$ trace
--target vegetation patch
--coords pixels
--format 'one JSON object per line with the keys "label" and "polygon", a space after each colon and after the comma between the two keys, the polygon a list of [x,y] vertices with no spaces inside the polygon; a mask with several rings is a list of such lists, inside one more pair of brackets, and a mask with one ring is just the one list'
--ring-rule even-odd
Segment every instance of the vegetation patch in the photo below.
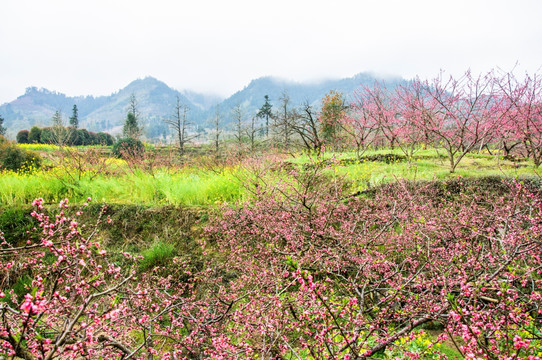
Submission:
{"label": "vegetation patch", "polygon": [[339,163],[342,165],[348,165],[370,161],[371,162],[383,162],[389,164],[406,161],[407,159],[405,156],[397,154],[391,153],[385,154],[376,154],[363,156],[358,159],[340,159]]}
{"label": "vegetation patch", "polygon": [[14,206],[10,207],[6,207],[0,208],[0,232],[3,232],[5,240],[10,244],[15,245],[22,244],[29,237],[29,233],[38,226],[39,222],[34,219],[30,214],[32,209],[31,207],[19,206]]}

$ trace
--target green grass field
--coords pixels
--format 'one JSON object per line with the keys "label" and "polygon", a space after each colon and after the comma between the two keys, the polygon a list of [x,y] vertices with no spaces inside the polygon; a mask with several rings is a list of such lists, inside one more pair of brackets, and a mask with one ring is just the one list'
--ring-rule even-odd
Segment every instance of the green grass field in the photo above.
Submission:
{"label": "green grass field", "polygon": [[[97,169],[87,168],[82,170],[70,165],[53,167],[46,159],[55,149],[50,145],[26,145],[24,146],[41,152],[46,160],[43,169],[27,172],[4,172],[0,174],[0,205],[29,204],[34,199],[40,197],[51,203],[67,198],[74,202],[83,202],[89,196],[96,200],[110,203],[129,204],[203,206],[242,200],[247,194],[244,184],[255,174],[266,177],[288,176],[286,172],[278,171],[288,166],[302,166],[321,160],[305,155],[285,157],[262,158],[250,161],[251,165],[240,163],[215,169],[192,164],[174,168],[158,167],[149,172],[143,168],[131,168],[122,160],[109,159],[106,168]],[[513,162],[494,155],[484,154],[468,154],[459,165],[455,173],[450,173],[446,157],[431,149],[418,151],[413,162],[393,161],[389,163],[382,161],[356,161],[353,153],[338,153],[326,154],[323,158],[329,161],[328,172],[345,180],[354,192],[401,179],[416,180],[443,180],[460,177],[475,177],[498,176],[518,178],[531,177],[538,177],[538,172],[530,161]],[[366,156],[389,154],[400,155],[397,150],[380,150],[368,152]]]}

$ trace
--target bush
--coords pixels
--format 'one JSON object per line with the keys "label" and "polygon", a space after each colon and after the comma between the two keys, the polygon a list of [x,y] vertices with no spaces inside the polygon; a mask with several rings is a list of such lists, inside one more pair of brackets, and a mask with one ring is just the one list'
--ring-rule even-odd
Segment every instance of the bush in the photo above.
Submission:
{"label": "bush", "polygon": [[99,138],[96,132],[89,131],[89,145],[99,145],[100,143]]}
{"label": "bush", "polygon": [[28,143],[33,143],[37,144],[41,143],[41,134],[42,130],[38,127],[37,126],[33,126],[30,131],[28,137]]}
{"label": "bush", "polygon": [[69,146],[74,146],[81,145],[77,142],[79,142],[79,138],[78,134],[77,129],[72,126],[70,126],[66,128],[67,130],[67,141]]}
{"label": "bush", "polygon": [[52,128],[50,127],[46,127],[41,129],[40,139],[40,143],[43,144],[55,144],[55,135]]}
{"label": "bush", "polygon": [[78,129],[76,130],[77,136],[76,145],[80,145],[84,146],[92,144],[91,143],[91,137],[89,132],[85,129]]}
{"label": "bush", "polygon": [[137,156],[143,154],[145,150],[144,146],[142,142],[136,139],[130,138],[119,139],[113,146],[112,151],[113,155],[118,158],[128,158]]}
{"label": "bush", "polygon": [[19,171],[24,169],[39,168],[41,165],[42,160],[39,154],[35,152],[26,150],[19,148],[14,145],[10,144],[6,146],[0,146],[0,170],[4,170]]}
{"label": "bush", "polygon": [[100,132],[98,133],[99,143],[100,145],[111,146],[114,144],[114,138],[110,134],[102,132]]}
{"label": "bush", "polygon": [[29,131],[27,130],[22,130],[17,133],[16,138],[17,143],[21,144],[25,144],[29,143],[29,138],[28,140],[29,135]]}

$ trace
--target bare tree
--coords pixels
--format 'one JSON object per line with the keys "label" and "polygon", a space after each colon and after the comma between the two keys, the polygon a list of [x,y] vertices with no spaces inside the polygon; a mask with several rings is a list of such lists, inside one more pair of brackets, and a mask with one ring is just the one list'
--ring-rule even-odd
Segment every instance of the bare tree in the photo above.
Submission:
{"label": "bare tree", "polygon": [[499,127],[501,118],[498,111],[502,108],[501,103],[505,98],[496,96],[497,86],[492,72],[474,77],[469,71],[459,78],[454,78],[450,76],[448,80],[444,79],[442,74],[432,82],[425,82],[421,84],[424,95],[423,99],[428,99],[429,110],[424,118],[415,125],[422,128],[422,132],[431,134],[447,152],[450,165],[450,173],[454,173],[457,166],[467,153],[480,144],[486,143],[492,138]]}
{"label": "bare tree", "polygon": [[179,154],[182,158],[185,152],[185,144],[198,136],[197,134],[191,135],[188,134],[188,127],[193,124],[188,120],[188,113],[190,109],[188,105],[183,104],[177,95],[175,108],[173,116],[171,119],[165,119],[164,122],[170,126],[170,128],[174,130],[177,135],[177,137],[179,144]]}
{"label": "bare tree", "polygon": [[293,112],[290,108],[290,99],[289,95],[284,91],[280,99],[280,103],[279,108],[277,112],[274,117],[275,129],[280,142],[285,149],[289,148],[291,143],[294,130],[292,125],[293,121]]}
{"label": "bare tree", "polygon": [[215,151],[217,154],[219,151],[220,139],[221,133],[222,135],[221,124],[222,120],[221,119],[220,108],[218,104],[216,106],[215,118],[214,116],[213,123],[214,131],[213,136]]}
{"label": "bare tree", "polygon": [[[306,149],[310,151],[314,151],[317,155],[320,155],[324,144],[324,139],[322,138],[319,130],[320,126],[318,119],[318,114],[314,113],[311,105],[307,101],[303,106],[301,113],[297,116],[293,116],[296,121],[291,121],[291,125],[294,132],[299,135]],[[295,110],[293,114],[296,114]]]}
{"label": "bare tree", "polygon": [[52,125],[51,129],[52,133],[52,139],[55,145],[62,146],[66,145],[67,139],[67,131],[64,125],[64,121],[61,113],[58,109],[53,116],[52,121]]}
{"label": "bare tree", "polygon": [[250,125],[246,130],[247,135],[250,143],[250,151],[253,153],[255,151],[256,145],[256,139],[259,132],[261,132],[261,129],[256,126],[256,119],[259,117],[256,115],[257,116],[252,116]]}
{"label": "bare tree", "polygon": [[232,117],[234,121],[234,133],[233,135],[240,148],[241,147],[244,139],[244,128],[245,130],[244,121],[244,112],[242,106],[238,104],[232,108],[231,113]]}

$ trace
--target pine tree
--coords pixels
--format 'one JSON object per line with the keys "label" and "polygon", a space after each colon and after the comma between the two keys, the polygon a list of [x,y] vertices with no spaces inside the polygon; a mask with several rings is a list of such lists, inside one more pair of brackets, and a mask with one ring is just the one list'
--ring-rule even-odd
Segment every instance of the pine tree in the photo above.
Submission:
{"label": "pine tree", "polygon": [[0,135],[4,136],[6,132],[6,128],[4,126],[3,128],[4,119],[1,115],[0,118]]}
{"label": "pine tree", "polygon": [[265,118],[266,122],[266,128],[265,130],[267,138],[269,135],[269,119],[272,115],[272,106],[269,102],[269,97],[270,96],[266,95],[264,97],[265,101],[264,105],[260,108],[257,114],[258,118]]}
{"label": "pine tree", "polygon": [[129,112],[125,121],[125,123],[123,129],[123,135],[127,138],[138,139],[140,131],[139,126],[138,127],[136,116],[131,112]]}
{"label": "pine tree", "polygon": [[138,124],[139,112],[137,108],[137,101],[136,97],[133,92],[130,97],[130,102],[127,117],[123,129],[123,135],[127,138],[138,139],[140,135],[141,130]]}
{"label": "pine tree", "polygon": [[74,104],[73,107],[72,111],[72,115],[69,120],[70,125],[77,129],[79,125],[78,118],[78,110],[77,105]]}

